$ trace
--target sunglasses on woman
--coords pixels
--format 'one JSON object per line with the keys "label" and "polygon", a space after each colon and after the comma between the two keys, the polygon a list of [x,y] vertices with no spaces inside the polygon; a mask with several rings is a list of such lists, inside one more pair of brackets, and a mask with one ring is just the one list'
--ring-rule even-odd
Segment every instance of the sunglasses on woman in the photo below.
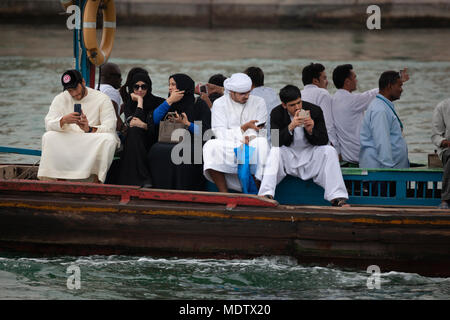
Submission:
{"label": "sunglasses on woman", "polygon": [[143,84],[141,85],[135,84],[133,87],[133,89],[137,91],[140,87],[142,90],[146,90],[148,89],[148,85],[147,84]]}

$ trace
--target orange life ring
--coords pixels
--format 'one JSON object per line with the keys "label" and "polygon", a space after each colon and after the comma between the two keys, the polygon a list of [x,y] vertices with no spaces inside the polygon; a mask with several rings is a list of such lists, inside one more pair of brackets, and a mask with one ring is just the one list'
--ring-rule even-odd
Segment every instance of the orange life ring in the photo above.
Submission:
{"label": "orange life ring", "polygon": [[60,0],[61,5],[63,6],[64,10],[67,10],[68,7],[74,4],[74,1],[72,0]]}
{"label": "orange life ring", "polygon": [[103,26],[101,45],[98,48],[96,30],[96,21],[98,8],[101,1],[99,0],[88,0],[85,6],[83,17],[83,34],[84,44],[86,48],[89,59],[94,65],[99,66],[106,63],[112,51],[116,26],[116,14],[114,2],[113,0],[103,0],[104,8],[102,9],[103,13]]}

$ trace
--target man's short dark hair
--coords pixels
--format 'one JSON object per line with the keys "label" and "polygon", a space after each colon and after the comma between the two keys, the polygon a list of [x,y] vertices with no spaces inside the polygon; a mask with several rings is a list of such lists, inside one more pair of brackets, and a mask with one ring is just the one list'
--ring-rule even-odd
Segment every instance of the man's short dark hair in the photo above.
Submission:
{"label": "man's short dark hair", "polygon": [[354,67],[350,64],[343,64],[345,65],[340,65],[335,68],[333,72],[333,82],[336,88],[339,89],[343,88],[345,80],[345,79],[349,77],[353,68]]}
{"label": "man's short dark hair", "polygon": [[382,73],[379,79],[379,90],[382,90],[386,88],[391,84],[392,85],[396,83],[399,78],[400,80],[400,76],[399,72],[395,71],[386,71]]}
{"label": "man's short dark hair", "polygon": [[262,70],[258,67],[249,67],[243,72],[246,74],[251,78],[253,86],[255,87],[259,87],[264,85],[264,74]]}
{"label": "man's short dark hair", "polygon": [[320,74],[325,70],[325,68],[322,64],[318,63],[312,63],[302,69],[302,81],[304,85],[312,84],[313,80],[314,79],[318,79],[320,78]]}
{"label": "man's short dark hair", "polygon": [[227,78],[221,74],[214,74],[209,78],[208,83],[223,87],[224,86],[224,82]]}
{"label": "man's short dark hair", "polygon": [[292,85],[287,85],[281,89],[279,93],[280,99],[284,104],[289,103],[287,102],[293,101],[299,98],[301,98],[301,93],[300,89],[296,86]]}

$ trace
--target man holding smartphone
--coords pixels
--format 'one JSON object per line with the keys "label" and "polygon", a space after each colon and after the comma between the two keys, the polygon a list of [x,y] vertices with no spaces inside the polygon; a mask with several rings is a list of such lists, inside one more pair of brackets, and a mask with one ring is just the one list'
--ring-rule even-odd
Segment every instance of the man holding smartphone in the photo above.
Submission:
{"label": "man holding smartphone", "polygon": [[116,116],[111,100],[107,95],[91,88],[87,88],[80,72],[76,70],[68,70],[62,75],[61,80],[63,91],[55,97],[45,118],[46,133],[42,137],[42,154],[38,174],[38,178],[42,180],[53,180],[57,179],[68,180],[83,180],[95,182],[104,182],[116,149],[120,144],[119,140],[115,131],[116,127]]}
{"label": "man holding smartphone", "polygon": [[270,119],[272,130],[279,130],[279,141],[272,139],[272,147],[267,161],[268,165],[265,170],[258,195],[273,199],[277,184],[288,174],[306,180],[312,179],[317,184],[324,188],[324,198],[335,206],[349,206],[346,202],[348,195],[343,179],[336,150],[331,146],[327,145],[328,137],[323,113],[320,107],[308,102],[302,101],[300,88],[289,84],[280,90],[280,99],[282,103],[271,111]]}
{"label": "man holding smartphone", "polygon": [[250,95],[252,84],[250,77],[243,73],[236,73],[224,81],[225,94],[214,102],[211,118],[211,126],[216,139],[208,140],[203,147],[204,175],[210,181],[215,183],[220,192],[228,192],[228,189],[239,191],[244,190],[238,178],[238,164],[235,158],[235,149],[245,143],[256,150],[250,160],[250,170],[257,183],[261,180],[267,155],[270,148],[266,136],[259,133],[260,129],[257,125],[267,122],[268,118],[265,102],[262,98]]}

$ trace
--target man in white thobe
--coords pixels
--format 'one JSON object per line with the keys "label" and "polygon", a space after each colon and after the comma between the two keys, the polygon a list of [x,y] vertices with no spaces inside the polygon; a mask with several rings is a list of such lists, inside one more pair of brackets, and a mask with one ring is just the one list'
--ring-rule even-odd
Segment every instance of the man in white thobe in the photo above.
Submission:
{"label": "man in white thobe", "polygon": [[[115,131],[116,127],[116,115],[110,98],[99,91],[86,87],[81,75],[77,70],[68,70],[62,76],[61,80],[64,91],[55,97],[45,118],[45,126],[47,131],[42,137],[42,154],[37,177],[42,180],[66,179],[73,180],[90,180],[94,182],[104,182],[116,149],[120,143]],[[75,112],[74,105],[81,104],[81,112]]]}
{"label": "man in white thobe", "polygon": [[337,142],[342,160],[354,164],[358,164],[360,147],[360,129],[364,114],[370,103],[378,93],[379,89],[377,88],[360,93],[353,93],[357,87],[357,78],[352,66],[348,64],[336,66],[333,72],[333,81],[337,89],[338,89],[332,98],[331,107],[336,132]]}
{"label": "man in white thobe", "polygon": [[[321,108],[308,102],[302,102],[300,89],[296,86],[288,85],[280,90],[280,98],[282,103],[271,112],[271,128],[279,130],[279,146],[272,140],[273,146],[270,151],[264,175],[258,195],[273,198],[277,184],[288,174],[306,180],[312,179],[317,184],[324,188],[324,198],[335,206],[349,206],[346,202],[348,195],[343,179],[336,150],[331,146],[327,145],[328,139],[324,118]],[[309,115],[300,113],[304,110],[309,111]]]}
{"label": "man in white thobe", "polygon": [[329,140],[339,154],[340,150],[337,138],[334,121],[331,108],[331,103],[332,99],[331,96],[327,90],[328,82],[324,66],[319,63],[311,63],[302,70],[302,81],[304,85],[304,88],[301,92],[302,101],[306,101],[321,107],[324,117]]}
{"label": "man in white thobe", "polygon": [[236,73],[224,81],[225,94],[213,102],[211,128],[216,138],[206,142],[203,148],[204,174],[208,180],[215,183],[220,192],[228,192],[228,189],[242,191],[242,187],[237,175],[238,169],[238,163],[234,152],[234,148],[241,146],[248,137],[250,147],[257,148],[249,162],[251,173],[259,182],[262,178],[265,162],[270,148],[265,136],[260,136],[259,131],[268,120],[266,105],[262,98],[250,94],[252,83],[251,79],[244,73]]}

